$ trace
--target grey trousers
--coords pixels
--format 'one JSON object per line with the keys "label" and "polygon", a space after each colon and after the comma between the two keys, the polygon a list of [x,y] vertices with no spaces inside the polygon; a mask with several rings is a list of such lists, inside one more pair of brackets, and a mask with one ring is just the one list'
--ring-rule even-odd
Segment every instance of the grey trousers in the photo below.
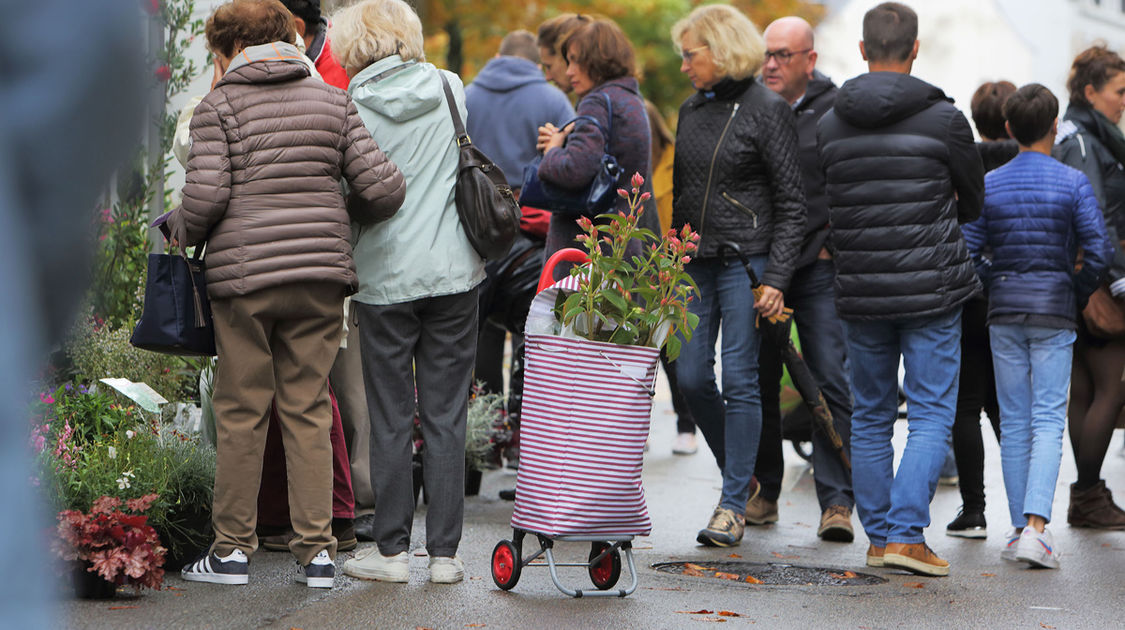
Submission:
{"label": "grey trousers", "polygon": [[371,513],[374,507],[374,496],[371,483],[369,451],[370,427],[362,365],[361,343],[353,305],[348,315],[347,347],[339,349],[329,376],[329,380],[337,398],[349,458],[356,517]]}
{"label": "grey trousers", "polygon": [[476,348],[478,297],[476,288],[464,293],[416,300],[398,304],[376,306],[352,302],[358,313],[364,375],[371,426],[370,451],[372,484],[375,495],[374,535],[381,554],[388,556],[408,551],[415,507],[411,464],[416,392],[422,439],[424,479],[429,502],[426,520],[426,548],[431,557],[448,557],[456,554],[462,531],[464,507],[465,447],[467,406]]}

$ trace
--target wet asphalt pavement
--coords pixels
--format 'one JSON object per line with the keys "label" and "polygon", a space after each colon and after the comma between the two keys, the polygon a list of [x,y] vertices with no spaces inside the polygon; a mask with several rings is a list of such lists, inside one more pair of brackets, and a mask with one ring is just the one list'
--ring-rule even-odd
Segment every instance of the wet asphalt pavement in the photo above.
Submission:
{"label": "wet asphalt pavement", "polygon": [[[126,590],[109,602],[65,601],[58,604],[61,627],[121,629],[134,628],[402,628],[707,628],[722,622],[725,628],[1029,628],[1042,630],[1121,627],[1121,609],[1125,604],[1125,533],[1070,529],[1065,523],[1069,484],[1074,478],[1074,463],[1067,444],[1055,500],[1053,532],[1062,554],[1060,571],[1033,570],[1000,561],[999,554],[1008,521],[997,443],[986,430],[987,541],[946,537],[944,527],[961,505],[956,487],[940,486],[931,507],[934,523],[926,532],[929,545],[952,564],[948,578],[924,578],[889,569],[873,569],[863,566],[867,541],[853,515],[858,539],[849,544],[820,541],[815,534],[819,516],[810,469],[786,446],[787,469],[777,525],[748,528],[740,547],[714,550],[696,545],[695,535],[708,518],[719,495],[719,474],[705,445],[693,456],[673,456],[670,451],[676,425],[667,397],[658,394],[644,476],[648,503],[654,524],[652,535],[634,541],[640,585],[628,598],[570,599],[554,588],[546,567],[526,567],[518,584],[508,593],[495,588],[490,573],[490,553],[499,539],[510,538],[511,503],[498,500],[497,491],[514,485],[515,476],[504,471],[486,472],[481,496],[467,498],[461,555],[466,565],[466,581],[455,585],[429,584],[424,547],[424,507],[416,514],[410,584],[368,583],[341,575],[330,592],[294,584],[290,555],[259,550],[252,558],[249,586],[225,586],[184,582],[177,574],[166,577],[165,590],[134,595]],[[729,580],[683,576],[657,571],[652,565],[675,560],[702,564],[738,561],[824,568],[841,575],[848,570],[880,576],[888,581],[873,585],[767,586]],[[1120,429],[1114,438],[1102,473],[1125,502],[1125,460]],[[589,544],[559,542],[555,554],[565,561],[585,561]],[[559,568],[560,577],[569,587],[592,588],[584,568]],[[898,422],[895,439],[900,451],[905,438],[906,422]],[[620,584],[630,582],[627,567]],[[338,564],[354,553],[343,553]]]}

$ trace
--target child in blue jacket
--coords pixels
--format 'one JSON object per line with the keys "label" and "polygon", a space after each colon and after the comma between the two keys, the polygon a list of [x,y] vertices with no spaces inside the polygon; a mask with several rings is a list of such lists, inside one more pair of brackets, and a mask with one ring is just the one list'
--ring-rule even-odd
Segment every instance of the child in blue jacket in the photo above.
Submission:
{"label": "child in blue jacket", "polygon": [[[988,318],[1001,419],[1001,458],[1012,526],[1000,557],[1040,567],[1059,568],[1059,553],[1046,526],[1051,517],[1051,508],[1059,469],[1077,317],[1101,279],[1112,250],[1093,189],[1084,174],[1053,159],[1050,154],[1057,131],[1058,101],[1046,87],[1033,83],[1020,88],[1003,106],[1007,129],[1020,145],[1020,154],[1008,163],[986,175],[982,218],[964,227],[965,240],[989,292]],[[1079,247],[1083,253],[1081,270],[1074,272]]]}

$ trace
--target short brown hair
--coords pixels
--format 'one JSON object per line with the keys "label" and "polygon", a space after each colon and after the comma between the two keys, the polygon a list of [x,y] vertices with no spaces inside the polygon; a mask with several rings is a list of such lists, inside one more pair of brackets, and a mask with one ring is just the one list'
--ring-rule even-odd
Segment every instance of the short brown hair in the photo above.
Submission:
{"label": "short brown hair", "polygon": [[1085,96],[1085,85],[1092,85],[1096,91],[1101,90],[1107,82],[1119,73],[1125,71],[1125,60],[1102,44],[1093,46],[1080,53],[1073,62],[1067,84],[1071,104],[1080,105],[1091,105]]}
{"label": "short brown hair", "polygon": [[1017,87],[1009,81],[1000,81],[996,82],[987,82],[978,87],[971,99],[970,105],[972,118],[978,132],[982,138],[995,139],[1003,139],[1009,137],[1005,125],[1005,117],[1003,113],[1004,102],[1017,91]]}
{"label": "short brown hair", "polygon": [[[577,63],[583,68],[595,85],[626,76],[634,76],[636,71],[634,51],[627,37],[616,23],[607,19],[600,19],[576,28],[562,43],[559,52],[569,63]],[[572,61],[567,51],[577,48],[577,56]]]}
{"label": "short brown hair", "polygon": [[866,13],[863,20],[863,36],[864,50],[868,61],[883,62],[902,62],[907,60],[913,50],[918,31],[918,18],[914,10],[907,6],[896,2],[885,2],[873,8]]}
{"label": "short brown hair", "polygon": [[554,53],[559,53],[558,45],[573,31],[580,26],[593,21],[594,17],[588,14],[576,14],[569,13],[556,16],[545,21],[537,29],[537,42],[538,46],[545,48]]}
{"label": "short brown hair", "polygon": [[1057,98],[1044,85],[1033,83],[1020,88],[1006,100],[1003,106],[1003,112],[1013,135],[1020,145],[1029,146],[1042,139],[1050,133],[1052,125],[1058,116],[1059,106]]}
{"label": "short brown hair", "polygon": [[229,58],[239,50],[247,47],[281,41],[291,44],[295,43],[295,25],[293,14],[278,0],[232,0],[217,8],[206,21],[205,32],[208,48],[213,52]]}

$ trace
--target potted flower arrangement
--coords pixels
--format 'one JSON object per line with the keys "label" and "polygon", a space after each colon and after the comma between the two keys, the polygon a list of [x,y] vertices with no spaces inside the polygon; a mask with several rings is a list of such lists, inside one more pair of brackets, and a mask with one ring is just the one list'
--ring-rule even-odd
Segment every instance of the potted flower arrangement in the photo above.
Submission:
{"label": "potted flower arrangement", "polygon": [[161,423],[159,419],[143,413],[133,405],[120,403],[114,394],[74,383],[40,394],[39,404],[33,406],[30,445],[36,457],[37,471],[31,482],[40,487],[51,504],[61,512],[91,513],[97,502],[106,499],[128,502],[150,497],[144,509],[146,522],[159,536],[168,552],[168,567],[173,568],[205,547],[210,538],[210,507],[214,473],[214,451],[194,438]]}
{"label": "potted flower arrangement", "polygon": [[[560,334],[618,344],[665,348],[669,359],[677,358],[683,341],[689,340],[699,318],[686,309],[698,289],[684,269],[697,247],[699,235],[686,225],[679,232],[671,230],[661,238],[637,225],[644,212],[643,202],[650,198],[650,193],[640,191],[645,179],[638,173],[632,176],[631,191],[619,189],[618,194],[629,201],[630,213],[601,214],[602,225],[583,217],[577,221],[585,233],[576,238],[586,246],[589,263],[571,270],[571,275],[578,277],[579,287],[576,291],[559,290],[555,313],[561,325]],[[626,248],[634,238],[643,242],[642,256],[626,257]]]}
{"label": "potted flower arrangement", "polygon": [[148,518],[144,514],[159,497],[155,493],[122,502],[118,497],[103,496],[96,500],[88,513],[76,510],[63,510],[58,515],[58,537],[51,546],[58,557],[75,564],[75,590],[79,597],[101,599],[113,597],[118,585],[132,585],[138,590],[145,588],[159,589],[163,581],[165,549],[161,544],[155,529],[147,523]]}

